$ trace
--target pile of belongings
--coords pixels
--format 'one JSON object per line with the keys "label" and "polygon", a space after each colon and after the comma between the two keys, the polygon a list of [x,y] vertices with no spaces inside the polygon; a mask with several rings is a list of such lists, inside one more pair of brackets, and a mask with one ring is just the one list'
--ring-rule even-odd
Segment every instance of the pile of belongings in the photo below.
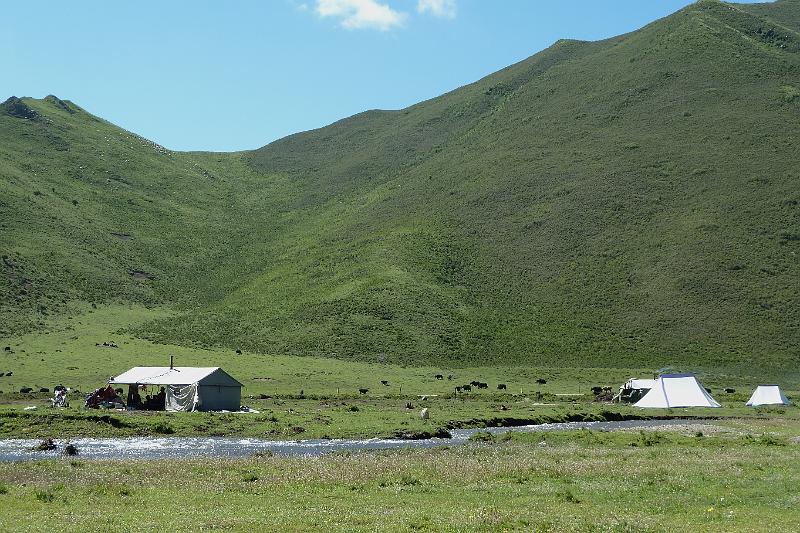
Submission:
{"label": "pile of belongings", "polygon": [[124,409],[126,404],[110,384],[105,387],[101,387],[86,397],[85,407],[90,408],[103,408]]}

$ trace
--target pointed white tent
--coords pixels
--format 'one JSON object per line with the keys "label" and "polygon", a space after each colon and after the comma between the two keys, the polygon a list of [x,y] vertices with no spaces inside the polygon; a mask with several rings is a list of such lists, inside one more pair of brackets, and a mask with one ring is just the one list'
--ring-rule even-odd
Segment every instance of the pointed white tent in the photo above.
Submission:
{"label": "pointed white tent", "polygon": [[719,403],[714,400],[699,383],[693,374],[667,374],[660,376],[648,393],[640,400],[633,405],[637,407],[654,408],[691,407],[720,407]]}
{"label": "pointed white tent", "polygon": [[773,405],[788,405],[789,401],[781,390],[779,386],[775,385],[759,385],[754,392],[749,400],[746,404],[748,406]]}

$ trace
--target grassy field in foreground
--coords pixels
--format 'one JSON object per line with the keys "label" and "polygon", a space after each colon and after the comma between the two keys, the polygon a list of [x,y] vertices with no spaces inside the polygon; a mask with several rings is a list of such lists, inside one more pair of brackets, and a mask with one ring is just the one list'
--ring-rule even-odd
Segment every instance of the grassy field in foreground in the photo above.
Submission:
{"label": "grassy field in foreground", "polygon": [[536,531],[784,531],[800,529],[796,484],[800,478],[799,423],[782,420],[740,422],[728,427],[685,428],[682,432],[652,432],[520,434],[456,448],[334,455],[315,458],[256,457],[244,460],[118,461],[53,460],[18,464],[0,464],[0,529],[8,531],[63,529],[158,530],[193,531],[211,529],[242,531],[365,530],[501,530],[520,529]]}

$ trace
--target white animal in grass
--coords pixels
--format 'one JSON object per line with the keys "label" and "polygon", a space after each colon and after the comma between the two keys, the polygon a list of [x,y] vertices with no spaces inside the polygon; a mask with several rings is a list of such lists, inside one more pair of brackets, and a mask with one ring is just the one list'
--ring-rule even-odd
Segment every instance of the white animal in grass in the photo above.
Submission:
{"label": "white animal in grass", "polygon": [[422,420],[427,421],[429,420],[429,409],[427,408],[423,408],[420,413],[420,418],[421,416]]}

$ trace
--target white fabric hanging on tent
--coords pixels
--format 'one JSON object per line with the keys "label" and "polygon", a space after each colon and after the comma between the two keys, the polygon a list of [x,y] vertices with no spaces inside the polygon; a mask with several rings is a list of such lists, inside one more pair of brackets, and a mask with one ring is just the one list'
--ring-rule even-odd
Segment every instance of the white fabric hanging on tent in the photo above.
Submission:
{"label": "white fabric hanging on tent", "polygon": [[197,383],[185,386],[175,385],[168,385],[166,388],[165,411],[196,411],[199,401]]}
{"label": "white fabric hanging on tent", "polygon": [[702,387],[693,374],[666,374],[659,377],[654,387],[637,402],[633,405],[637,407],[654,408],[701,407],[720,407],[719,403]]}
{"label": "white fabric hanging on tent", "polygon": [[748,406],[773,405],[788,405],[789,401],[781,390],[779,386],[775,385],[759,385],[754,392],[749,400],[746,404]]}

